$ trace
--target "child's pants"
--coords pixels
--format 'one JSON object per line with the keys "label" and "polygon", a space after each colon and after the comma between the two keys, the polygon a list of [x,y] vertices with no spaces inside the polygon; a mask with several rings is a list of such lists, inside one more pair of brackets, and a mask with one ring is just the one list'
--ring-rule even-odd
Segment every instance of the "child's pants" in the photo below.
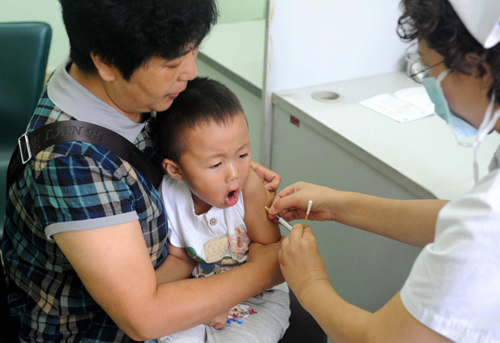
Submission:
{"label": "child's pants", "polygon": [[234,342],[241,343],[276,343],[282,338],[289,324],[290,308],[289,294],[280,290],[271,289],[253,297],[242,303],[252,308],[257,312],[242,320],[242,324],[232,321],[224,326],[220,331],[203,324],[184,331],[172,334],[172,343],[230,343]]}

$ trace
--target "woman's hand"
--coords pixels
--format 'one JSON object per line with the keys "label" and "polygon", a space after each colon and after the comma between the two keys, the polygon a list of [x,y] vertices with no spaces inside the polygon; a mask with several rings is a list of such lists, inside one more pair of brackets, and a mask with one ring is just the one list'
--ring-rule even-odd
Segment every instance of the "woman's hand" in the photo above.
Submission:
{"label": "woman's hand", "polygon": [[269,214],[269,219],[274,219],[275,215],[279,214],[288,221],[305,218],[305,216],[309,200],[313,200],[313,204],[308,219],[324,221],[327,220],[335,220],[335,215],[337,207],[336,203],[341,192],[329,188],[303,182],[299,182],[287,187],[277,194],[270,208]]}
{"label": "woman's hand", "polygon": [[252,242],[249,247],[249,251],[246,264],[254,266],[258,272],[259,276],[268,283],[266,289],[273,287],[284,282],[283,276],[280,269],[278,256],[281,246],[280,242],[268,245],[264,245],[254,242]]}
{"label": "woman's hand", "polygon": [[325,263],[319,253],[316,240],[309,226],[303,228],[302,224],[295,224],[289,236],[284,237],[281,245],[281,249],[279,253],[279,259],[281,270],[285,279],[300,301],[306,291],[314,289],[310,287],[319,282],[325,282],[329,284]]}
{"label": "woman's hand", "polygon": [[251,165],[252,170],[257,174],[262,181],[265,186],[268,190],[270,192],[274,195],[278,188],[281,182],[281,177],[276,173],[266,168],[260,164],[252,160]]}

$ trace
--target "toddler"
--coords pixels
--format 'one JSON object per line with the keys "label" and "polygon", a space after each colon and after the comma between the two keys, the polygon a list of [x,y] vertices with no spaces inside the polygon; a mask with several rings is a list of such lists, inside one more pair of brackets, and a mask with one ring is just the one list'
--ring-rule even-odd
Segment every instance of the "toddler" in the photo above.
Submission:
{"label": "toddler", "polygon": [[[163,197],[169,226],[169,263],[179,263],[179,271],[186,270],[195,278],[206,277],[230,270],[246,262],[250,241],[266,244],[277,243],[281,236],[277,225],[268,220],[264,206],[271,203],[272,197],[265,188],[260,179],[251,169],[251,150],[246,117],[236,96],[226,86],[207,78],[197,78],[188,83],[187,89],[181,93],[166,112],[157,114],[159,134],[164,157],[163,166],[166,172],[160,191]],[[209,322],[164,338],[178,342],[277,342],[283,335],[288,325],[288,318],[290,314],[288,288],[285,283],[253,297],[220,314]],[[179,277],[189,277],[179,272]]]}

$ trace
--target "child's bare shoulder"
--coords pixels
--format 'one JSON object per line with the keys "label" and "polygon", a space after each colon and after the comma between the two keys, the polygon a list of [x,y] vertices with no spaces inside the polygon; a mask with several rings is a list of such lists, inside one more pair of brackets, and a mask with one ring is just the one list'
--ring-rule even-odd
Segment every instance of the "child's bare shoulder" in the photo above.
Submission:
{"label": "child's bare shoulder", "polygon": [[246,203],[247,203],[247,199],[260,204],[269,204],[273,199],[272,195],[267,189],[262,182],[258,175],[251,169],[248,178],[243,190],[243,195]]}
{"label": "child's bare shoulder", "polygon": [[245,221],[249,238],[254,242],[265,244],[269,244],[276,243],[281,238],[279,227],[273,222],[268,220],[267,213],[264,207],[270,205],[273,199],[273,195],[267,190],[261,180],[255,172],[251,170],[243,193],[245,200]]}

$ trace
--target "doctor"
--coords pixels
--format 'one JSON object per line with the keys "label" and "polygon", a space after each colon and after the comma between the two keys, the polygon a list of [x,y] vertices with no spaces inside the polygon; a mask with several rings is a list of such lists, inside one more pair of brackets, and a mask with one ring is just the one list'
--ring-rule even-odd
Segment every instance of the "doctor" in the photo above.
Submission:
{"label": "doctor", "polygon": [[[373,314],[345,302],[329,284],[326,270],[310,228],[297,223],[288,237],[283,240],[280,255],[280,265],[286,280],[302,304],[336,343],[350,341],[413,342],[500,342],[500,146],[489,165],[489,174],[477,181],[477,162],[474,166],[476,183],[470,191],[454,201],[430,200],[407,201],[386,199],[354,193],[343,192],[305,183],[296,183],[280,192],[271,207],[271,213],[279,213],[289,220],[303,218],[308,201],[312,199],[314,203],[309,219],[332,220],[424,248],[416,260],[404,286],[383,308]],[[485,136],[493,130],[500,132],[500,0],[402,0],[403,13],[399,20],[399,34],[405,41],[416,40],[423,70],[412,77],[423,82],[440,116],[447,121],[462,146],[464,137],[476,135],[475,142],[469,145],[474,155]]]}

